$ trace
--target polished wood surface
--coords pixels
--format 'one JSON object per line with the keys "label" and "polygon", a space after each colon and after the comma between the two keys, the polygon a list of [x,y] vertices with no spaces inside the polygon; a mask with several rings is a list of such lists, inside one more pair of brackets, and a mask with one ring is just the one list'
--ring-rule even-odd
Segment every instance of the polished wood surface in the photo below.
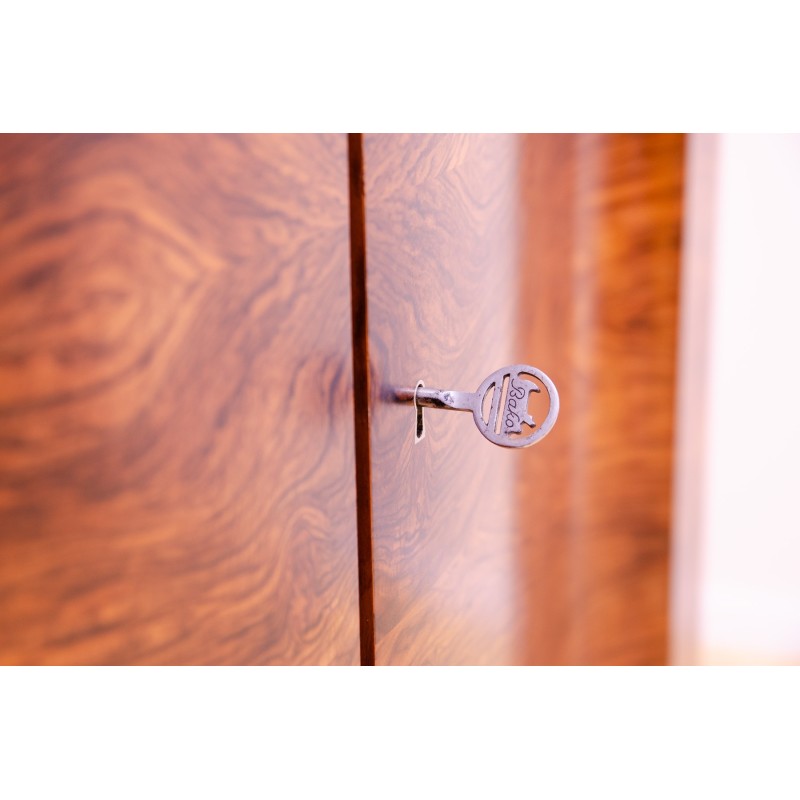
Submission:
{"label": "polished wood surface", "polygon": [[373,553],[376,654],[377,664],[436,663],[505,663],[521,660],[516,648],[524,633],[525,593],[513,576],[518,535],[514,525],[513,498],[516,456],[485,441],[467,413],[425,411],[426,437],[414,445],[414,409],[391,402],[393,387],[414,387],[419,379],[432,388],[474,391],[495,368],[525,360],[514,349],[514,310],[517,287],[516,233],[518,162],[514,137],[474,136],[364,136],[369,349],[373,376],[372,441]]}
{"label": "polished wood surface", "polygon": [[674,424],[676,345],[683,175],[683,137],[678,135],[584,135],[575,137],[538,137],[524,141],[521,148],[522,202],[528,220],[521,245],[528,267],[521,272],[518,320],[519,342],[535,359],[554,364],[562,400],[561,430],[542,442],[537,457],[522,461],[517,487],[518,503],[527,505],[528,526],[519,559],[526,565],[528,629],[524,659],[533,662],[595,664],[662,664],[668,660],[668,588]]}
{"label": "polished wood surface", "polygon": [[17,663],[358,663],[359,655],[346,136],[5,136],[0,141],[0,662]]}
{"label": "polished wood surface", "polygon": [[[667,658],[667,584],[673,421],[673,391],[682,178],[681,136],[369,136],[364,141],[370,365],[373,371],[371,422],[376,663],[663,663]],[[561,393],[561,416],[550,436],[531,449],[507,452],[484,441],[467,414],[426,411],[427,438],[414,445],[412,409],[392,402],[392,389],[425,380],[426,386],[473,391],[493,369],[516,362],[531,363],[551,375]]]}

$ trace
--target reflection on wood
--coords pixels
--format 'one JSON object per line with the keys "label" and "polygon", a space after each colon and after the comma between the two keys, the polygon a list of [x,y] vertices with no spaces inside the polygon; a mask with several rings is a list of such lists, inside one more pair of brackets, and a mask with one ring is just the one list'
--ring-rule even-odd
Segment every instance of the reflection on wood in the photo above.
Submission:
{"label": "reflection on wood", "polygon": [[372,454],[376,663],[499,663],[517,660],[517,644],[523,634],[525,598],[513,577],[517,545],[512,506],[516,455],[485,440],[468,415],[426,410],[426,438],[414,445],[412,407],[390,402],[391,387],[411,387],[420,379],[429,387],[474,392],[491,371],[525,357],[513,348],[516,285],[517,143],[513,136],[370,136],[365,136],[365,166],[370,355],[373,372]]}

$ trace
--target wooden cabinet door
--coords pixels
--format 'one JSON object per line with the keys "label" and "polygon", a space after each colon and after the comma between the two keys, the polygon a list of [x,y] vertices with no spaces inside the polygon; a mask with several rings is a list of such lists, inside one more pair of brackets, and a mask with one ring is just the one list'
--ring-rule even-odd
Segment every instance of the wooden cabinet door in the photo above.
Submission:
{"label": "wooden cabinet door", "polygon": [[[674,371],[683,145],[681,136],[399,136],[367,135],[362,139],[371,406],[372,573],[376,663],[661,663],[666,660],[668,563]],[[426,410],[426,438],[414,445],[414,409],[393,402],[393,390],[423,380],[427,387],[473,391],[495,369],[512,363],[529,363],[550,374],[561,394],[561,416],[549,436],[532,448],[512,451],[495,447],[481,436],[469,415]]]}
{"label": "wooden cabinet door", "polygon": [[354,471],[346,137],[342,136],[170,136],[0,136],[0,662],[16,663],[356,663],[360,657]]}

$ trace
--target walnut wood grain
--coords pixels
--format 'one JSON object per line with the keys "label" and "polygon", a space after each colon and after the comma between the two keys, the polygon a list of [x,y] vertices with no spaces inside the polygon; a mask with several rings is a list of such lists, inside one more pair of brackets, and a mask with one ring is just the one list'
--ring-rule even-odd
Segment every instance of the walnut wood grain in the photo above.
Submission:
{"label": "walnut wood grain", "polygon": [[[374,377],[371,416],[376,663],[661,663],[665,660],[673,394],[683,144],[680,136],[366,136],[364,146],[370,358]],[[413,444],[413,410],[391,402],[392,389],[424,380],[427,386],[473,391],[494,368],[518,362],[533,364],[551,375],[561,393],[561,415],[551,435],[530,450],[508,452],[482,439],[468,415],[426,411],[427,437]]]}
{"label": "walnut wood grain", "polygon": [[359,651],[355,514],[346,137],[342,136],[173,136],[0,136],[0,660],[5,663],[358,663]]}

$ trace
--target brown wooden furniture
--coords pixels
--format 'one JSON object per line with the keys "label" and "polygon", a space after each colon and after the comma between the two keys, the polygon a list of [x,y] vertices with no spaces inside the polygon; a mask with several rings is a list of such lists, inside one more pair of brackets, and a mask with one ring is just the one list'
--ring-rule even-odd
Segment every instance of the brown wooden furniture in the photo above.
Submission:
{"label": "brown wooden furniture", "polygon": [[[0,136],[0,661],[4,663],[659,663],[665,662],[672,422],[683,137],[670,135],[385,136],[278,136],[173,136]],[[467,415],[426,411],[427,436],[413,444],[413,409],[392,402],[392,387],[426,385],[473,391],[493,369],[514,362],[530,362],[551,374],[562,396],[561,417],[547,440],[525,451],[503,451],[482,438]]]}
{"label": "brown wooden furniture", "polygon": [[358,663],[359,652],[349,293],[349,244],[346,144],[342,136],[183,136],[39,137],[0,137],[0,482],[0,661],[21,663]]}

